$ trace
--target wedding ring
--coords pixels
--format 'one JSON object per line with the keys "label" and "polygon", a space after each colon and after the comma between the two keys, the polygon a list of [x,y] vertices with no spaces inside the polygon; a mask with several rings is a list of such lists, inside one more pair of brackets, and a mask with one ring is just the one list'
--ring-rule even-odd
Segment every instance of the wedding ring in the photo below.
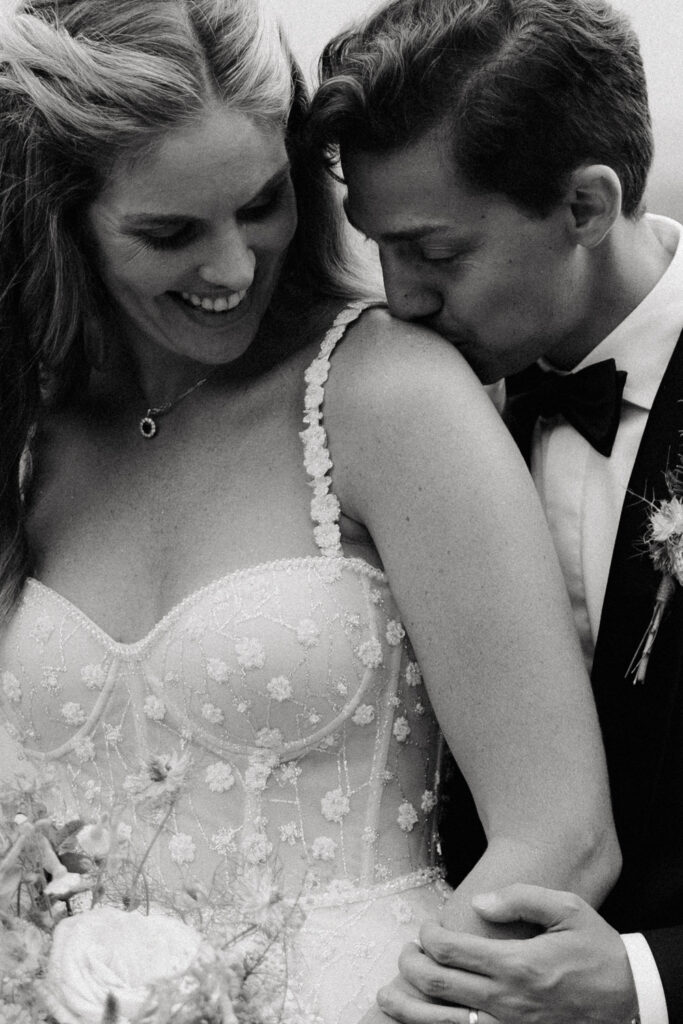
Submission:
{"label": "wedding ring", "polygon": [[479,1016],[478,1010],[474,1009],[469,1009],[468,1020],[468,1024],[478,1024],[478,1020]]}

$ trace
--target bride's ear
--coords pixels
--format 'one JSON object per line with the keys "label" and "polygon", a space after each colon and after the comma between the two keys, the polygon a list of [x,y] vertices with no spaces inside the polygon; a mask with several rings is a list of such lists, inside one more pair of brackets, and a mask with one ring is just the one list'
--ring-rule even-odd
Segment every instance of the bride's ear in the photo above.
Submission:
{"label": "bride's ear", "polygon": [[569,186],[564,200],[569,214],[569,230],[574,242],[587,248],[595,248],[603,241],[621,214],[622,206],[622,189],[619,177],[611,167],[600,164],[591,164],[580,167],[572,173]]}

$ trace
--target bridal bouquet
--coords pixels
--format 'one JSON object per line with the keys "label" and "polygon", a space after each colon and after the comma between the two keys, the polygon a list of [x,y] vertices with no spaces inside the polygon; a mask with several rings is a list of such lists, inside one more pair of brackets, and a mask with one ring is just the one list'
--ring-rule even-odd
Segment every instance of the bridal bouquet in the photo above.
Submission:
{"label": "bridal bouquet", "polygon": [[171,914],[154,906],[145,879],[145,863],[180,793],[188,763],[182,755],[173,754],[151,760],[134,781],[135,797],[153,816],[157,828],[146,851],[137,861],[131,856],[130,827],[116,821],[116,812],[101,820],[56,822],[47,812],[46,797],[53,783],[49,772],[15,773],[10,782],[0,782],[0,1024],[248,1024],[311,1024],[315,1020],[293,1005],[288,994],[284,938],[302,923],[298,904],[283,900],[276,885],[259,880],[247,894],[241,879],[239,894],[221,893],[221,906],[228,911],[216,922],[213,895],[195,885],[176,895]]}

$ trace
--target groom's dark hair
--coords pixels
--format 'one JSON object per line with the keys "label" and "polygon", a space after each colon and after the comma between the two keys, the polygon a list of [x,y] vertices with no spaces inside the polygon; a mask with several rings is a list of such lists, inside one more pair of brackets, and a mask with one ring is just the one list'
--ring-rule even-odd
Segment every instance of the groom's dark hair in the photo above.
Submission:
{"label": "groom's dark hair", "polygon": [[309,124],[313,144],[333,161],[339,151],[391,152],[416,142],[427,132],[440,126],[447,130],[455,162],[466,183],[476,191],[502,194],[530,213],[545,216],[561,202],[572,171],[585,163],[605,163],[619,175],[623,192],[623,213],[634,218],[642,211],[642,199],[653,148],[645,78],[638,41],[626,18],[602,0],[395,0],[373,16],[336,37],[326,46],[321,61],[321,85],[313,103]]}

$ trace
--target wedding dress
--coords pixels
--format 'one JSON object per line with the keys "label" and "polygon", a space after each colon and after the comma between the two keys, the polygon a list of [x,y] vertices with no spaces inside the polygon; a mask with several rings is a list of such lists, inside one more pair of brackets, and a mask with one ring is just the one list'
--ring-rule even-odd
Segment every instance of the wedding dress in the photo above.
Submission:
{"label": "wedding dress", "polygon": [[344,310],[325,337],[319,354],[307,370],[303,441],[304,464],[312,489],[311,513],[319,556],[288,558],[232,572],[183,600],[138,643],[117,643],[68,600],[35,579],[29,579],[15,614],[0,637],[0,722],[31,759],[54,766],[61,804],[51,809],[65,820],[115,813],[141,857],[155,826],[135,802],[144,768],[155,756],[172,770],[186,766],[186,782],[144,865],[148,890],[163,902],[201,886],[215,907],[221,886],[234,894],[244,882],[276,875],[285,893],[299,904],[306,918],[288,948],[290,983],[302,1006],[314,1010],[325,1024],[354,1024],[373,1003],[377,988],[394,976],[401,944],[416,936],[421,919],[438,913],[446,894],[435,860],[434,820],[441,750],[438,728],[384,574],[363,560],[343,555],[322,408],[332,350],[363,307],[359,303]]}

